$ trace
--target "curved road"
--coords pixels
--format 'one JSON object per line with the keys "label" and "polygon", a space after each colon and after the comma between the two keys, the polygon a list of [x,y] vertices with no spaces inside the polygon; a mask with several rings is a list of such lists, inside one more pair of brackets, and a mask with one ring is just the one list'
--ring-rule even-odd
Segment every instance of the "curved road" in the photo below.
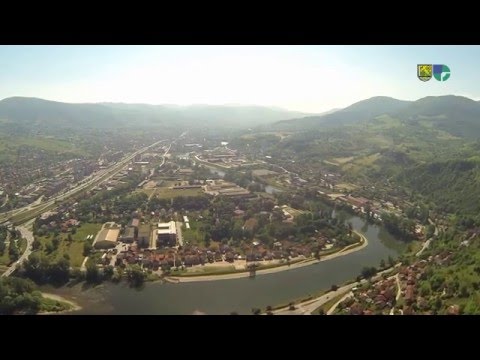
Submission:
{"label": "curved road", "polygon": [[[364,279],[359,282],[361,283],[356,282],[340,287],[335,291],[331,291],[325,294],[314,299],[309,300],[295,305],[295,310],[289,310],[289,307],[282,308],[274,311],[273,312],[274,315],[311,315],[312,312],[330,300],[345,293],[349,293],[352,289],[360,284],[367,282],[368,280]],[[379,273],[371,279],[374,281],[378,279],[385,273],[392,271],[397,267],[401,265],[400,263],[391,268],[387,269]]]}
{"label": "curved road", "polygon": [[32,252],[32,246],[34,239],[33,233],[29,228],[33,223],[33,219],[23,225],[16,228],[21,232],[21,236],[27,240],[27,246],[25,251],[16,262],[15,262],[0,276],[5,277],[10,276],[17,268],[20,265],[26,260],[27,260],[29,256]]}
{"label": "curved road", "polygon": [[[40,214],[49,206],[53,204],[57,201],[62,200],[77,193],[87,187],[95,183],[100,183],[112,177],[121,170],[131,160],[137,155],[166,140],[161,140],[139,150],[138,150],[110,168],[102,171],[91,179],[66,192],[51,199],[36,209],[35,213],[29,214],[30,219],[29,219],[22,225],[17,227],[21,234],[21,236],[27,240],[27,245],[26,249],[19,259],[8,268],[1,276],[6,277],[10,276],[29,256],[32,252],[32,246],[34,239],[33,232],[29,229],[35,220],[35,217]],[[15,211],[1,214],[0,215],[1,216],[17,214],[26,210],[30,210],[32,206],[38,206],[38,204],[35,205],[31,204],[22,208],[14,210]],[[164,155],[164,156],[168,153],[171,147],[171,143]],[[0,221],[6,221],[4,219]]]}

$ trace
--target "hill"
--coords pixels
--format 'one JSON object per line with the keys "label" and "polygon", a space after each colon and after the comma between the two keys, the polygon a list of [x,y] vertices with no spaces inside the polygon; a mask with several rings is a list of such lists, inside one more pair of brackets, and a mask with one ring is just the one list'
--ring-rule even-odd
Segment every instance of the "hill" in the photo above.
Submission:
{"label": "hill", "polygon": [[279,129],[290,130],[307,130],[311,128],[328,127],[360,123],[374,118],[379,115],[393,113],[397,112],[402,109],[407,107],[411,102],[405,101],[383,96],[378,96],[355,103],[341,110],[336,111],[332,113],[318,116],[310,116],[298,119],[292,119],[275,123],[274,126]]}
{"label": "hill", "polygon": [[480,104],[477,102],[465,97],[449,95],[448,96],[430,97],[426,97],[418,100],[412,103],[407,107],[395,114],[399,118],[406,121],[415,122],[422,122],[428,125],[447,132],[455,136],[470,138],[475,138],[480,136]]}
{"label": "hill", "polygon": [[51,129],[97,129],[116,127],[182,127],[197,128],[210,127],[229,128],[233,127],[238,128],[270,123],[281,120],[306,115],[303,113],[281,109],[258,106],[236,106],[232,105],[224,106],[197,105],[187,106],[103,103],[95,104],[75,104],[50,101],[36,98],[12,97],[0,101],[0,130],[14,127],[23,130],[34,128]]}

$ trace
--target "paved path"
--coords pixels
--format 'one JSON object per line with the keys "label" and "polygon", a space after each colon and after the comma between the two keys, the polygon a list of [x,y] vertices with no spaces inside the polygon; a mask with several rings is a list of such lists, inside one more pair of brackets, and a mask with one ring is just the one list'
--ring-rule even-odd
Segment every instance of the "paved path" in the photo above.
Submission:
{"label": "paved path", "polygon": [[176,223],[177,235],[178,244],[183,247],[184,242],[183,239],[182,226],[182,222],[177,221]]}
{"label": "paved path", "polygon": [[327,311],[327,315],[331,315],[333,313],[340,303],[347,299],[347,298],[355,296],[353,295],[355,294],[351,291],[346,294],[339,300],[329,309]]}

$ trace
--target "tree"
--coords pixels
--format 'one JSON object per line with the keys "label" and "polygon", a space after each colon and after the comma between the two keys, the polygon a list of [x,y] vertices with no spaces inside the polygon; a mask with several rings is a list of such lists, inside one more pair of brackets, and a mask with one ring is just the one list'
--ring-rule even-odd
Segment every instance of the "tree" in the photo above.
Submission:
{"label": "tree", "polygon": [[135,264],[131,266],[126,269],[127,280],[132,287],[140,287],[143,285],[146,278],[146,274],[144,272],[140,267],[140,266]]}
{"label": "tree", "polygon": [[377,272],[377,271],[375,267],[364,267],[361,272],[361,275],[366,279],[368,279],[374,276]]}
{"label": "tree", "polygon": [[72,234],[68,234],[67,239],[70,243],[71,242],[73,241]]}
{"label": "tree", "polygon": [[58,236],[56,237],[52,240],[52,244],[55,250],[58,249],[60,243],[60,239]]}
{"label": "tree", "polygon": [[103,272],[104,278],[108,280],[111,279],[114,273],[114,268],[112,266],[108,265],[103,270]]}
{"label": "tree", "polygon": [[47,254],[51,254],[55,249],[54,244],[53,246],[52,242],[47,242],[46,246],[45,247],[46,252]]}
{"label": "tree", "polygon": [[6,244],[5,244],[4,240],[0,240],[0,256],[3,255],[6,248]]}
{"label": "tree", "polygon": [[348,222],[347,226],[348,226],[349,237],[350,236],[352,236],[353,228],[353,226],[351,222]]}
{"label": "tree", "polygon": [[92,262],[87,262],[86,269],[86,282],[94,284],[100,282],[100,275],[97,265]]}
{"label": "tree", "polygon": [[386,267],[386,264],[384,259],[381,259],[380,264],[380,268],[383,269]]}
{"label": "tree", "polygon": [[62,285],[68,282],[70,275],[70,261],[65,258],[61,258],[56,262],[51,264],[48,268],[48,278],[50,282],[56,285]]}
{"label": "tree", "polygon": [[335,285],[332,285],[330,290],[333,292],[338,290],[338,286],[334,284]]}
{"label": "tree", "polygon": [[40,241],[35,237],[33,242],[32,244],[32,248],[35,252],[35,250],[39,250],[40,249],[42,245]]}
{"label": "tree", "polygon": [[395,265],[395,261],[391,255],[389,255],[388,258],[388,262],[390,266],[394,266]]}
{"label": "tree", "polygon": [[88,241],[84,243],[83,250],[83,256],[89,256],[92,250],[92,246]]}
{"label": "tree", "polygon": [[18,260],[20,255],[18,247],[15,241],[11,241],[10,243],[9,250],[9,257],[12,262],[16,261]]}
{"label": "tree", "polygon": [[28,257],[30,258],[23,263],[23,267],[25,271],[25,276],[29,278],[37,283],[43,283],[47,281],[47,272],[49,267],[49,263],[47,258],[42,254],[35,252]]}
{"label": "tree", "polygon": [[261,309],[257,308],[252,308],[252,314],[255,315],[260,315],[261,313]]}

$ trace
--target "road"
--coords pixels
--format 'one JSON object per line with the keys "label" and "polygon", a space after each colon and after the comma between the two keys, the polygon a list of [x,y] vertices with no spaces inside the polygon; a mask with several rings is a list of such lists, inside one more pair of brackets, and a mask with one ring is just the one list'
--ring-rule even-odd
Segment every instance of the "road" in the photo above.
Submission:
{"label": "road", "polygon": [[[0,223],[9,220],[7,219],[26,211],[33,211],[25,217],[29,219],[21,219],[24,221],[35,217],[42,213],[49,207],[57,202],[61,201],[78,193],[88,187],[97,185],[111,178],[119,172],[136,156],[159,144],[166,140],[160,140],[129,155],[119,162],[106,169],[101,170],[87,181],[83,181],[73,188],[62,194],[55,196],[41,205],[39,205],[34,209],[31,208],[32,204],[26,206],[0,215]],[[165,154],[166,155],[170,149],[171,143]]]}
{"label": "road", "polygon": [[8,203],[9,197],[9,196],[10,195],[6,194],[4,203],[0,206],[0,208],[4,207]]}
{"label": "road", "polygon": [[172,144],[171,142],[168,148],[165,152],[163,156],[162,157],[162,163],[158,166],[161,167],[164,165],[164,164],[166,160],[166,156],[169,152],[171,148]]}
{"label": "road", "polygon": [[[395,301],[397,304],[399,300],[401,295],[401,287],[399,274],[396,274],[395,279],[396,277],[397,290],[397,294],[395,300]],[[393,306],[390,312],[390,315],[394,315],[395,307],[396,306]],[[403,315],[403,310],[402,313]]]}
{"label": "road", "polygon": [[[107,180],[123,169],[136,155],[140,154],[166,140],[160,140],[133,153],[120,162],[109,168],[102,171],[95,175],[90,179],[65,193],[57,196],[44,203],[39,207],[37,202],[41,199],[36,202],[37,204],[30,204],[22,208],[6,213],[0,215],[0,222],[4,222],[7,220],[5,215],[10,216],[13,214],[17,214],[23,211],[30,210],[32,206],[36,207],[35,211],[29,214],[26,219],[22,219],[22,222],[26,222],[21,226],[17,226],[17,228],[21,233],[22,237],[27,240],[27,246],[25,252],[20,256],[19,260],[10,266],[1,276],[10,276],[16,269],[20,265],[28,258],[32,251],[32,245],[34,240],[33,233],[28,228],[33,224],[35,217],[43,213],[46,208],[79,192],[89,186],[100,183]],[[171,147],[171,143],[164,155],[164,156],[168,153]],[[86,258],[82,266],[83,268],[86,262]]]}
{"label": "road", "polygon": [[19,260],[12,264],[1,276],[6,277],[10,276],[17,268],[20,265],[26,260],[27,260],[32,251],[32,246],[34,239],[33,233],[29,228],[33,223],[34,219],[29,221],[22,226],[18,226],[17,228],[20,232],[23,239],[24,237],[27,241],[27,246],[25,252],[20,256]]}
{"label": "road", "polygon": [[[16,210],[12,213],[16,214],[22,211],[30,210],[32,206],[37,207],[34,212],[28,215],[28,219],[23,219],[24,224],[16,228],[21,232],[21,236],[27,240],[27,246],[25,252],[20,256],[19,260],[10,266],[1,276],[10,276],[16,269],[20,265],[28,258],[32,251],[32,246],[34,239],[32,231],[29,228],[35,220],[36,216],[41,214],[48,207],[75,194],[89,186],[96,184],[97,185],[109,179],[119,172],[136,156],[159,144],[166,140],[160,140],[135,152],[127,157],[123,160],[109,168],[104,170],[93,176],[90,180],[84,181],[76,187],[63,194],[56,196],[40,206],[38,206],[38,202],[41,201],[41,198],[37,200],[34,204],[30,204],[22,208]],[[174,140],[168,147],[164,154],[164,160],[162,164],[163,165],[166,156],[170,150]],[[9,213],[0,214],[0,222],[6,222],[5,215]],[[82,264],[82,268],[85,268],[87,257]],[[183,133],[180,137],[184,135]]]}
{"label": "road", "polygon": [[[364,279],[359,282],[361,283],[356,282],[340,287],[335,291],[331,291],[321,296],[295,305],[295,310],[289,310],[289,307],[282,308],[274,311],[273,312],[274,315],[311,315],[312,312],[330,300],[345,293],[349,293],[352,289],[360,284],[367,282],[368,281]],[[371,280],[374,281],[380,279],[383,274],[390,272],[402,264],[398,263],[400,264],[396,264],[394,268],[390,268],[379,273]]]}
{"label": "road", "polygon": [[340,303],[341,303],[348,298],[354,296],[354,293],[351,291],[346,294],[339,300],[329,309],[327,311],[327,315],[329,315],[333,314],[333,313]]}
{"label": "road", "polygon": [[434,238],[435,237],[438,235],[438,228],[435,224],[431,219],[428,219],[429,223],[435,226],[434,235],[434,236],[430,238],[426,241],[425,242],[422,247],[416,254],[417,257],[419,257],[430,245]]}

